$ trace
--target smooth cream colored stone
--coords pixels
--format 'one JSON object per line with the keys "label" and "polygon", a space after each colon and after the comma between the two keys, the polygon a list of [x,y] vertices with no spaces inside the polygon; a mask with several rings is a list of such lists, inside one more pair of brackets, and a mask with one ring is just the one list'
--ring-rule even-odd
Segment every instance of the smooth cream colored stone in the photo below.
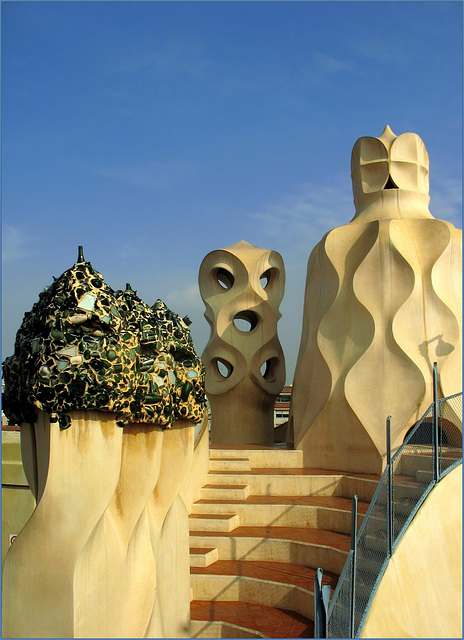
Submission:
{"label": "smooth cream colored stone", "polygon": [[245,500],[250,494],[248,485],[241,485],[236,487],[230,486],[218,487],[220,488],[206,486],[201,489],[200,498],[206,500],[214,500],[218,501],[223,500]]}
{"label": "smooth cream colored stone", "polygon": [[239,526],[240,520],[236,514],[230,514],[229,510],[229,514],[225,513],[221,514],[219,513],[209,514],[213,517],[209,517],[203,513],[198,514],[194,512],[189,516],[189,525],[190,531],[215,531],[228,532],[232,531]]}
{"label": "smooth cream colored stone", "polygon": [[[219,558],[217,549],[204,549],[198,548],[198,550],[190,553],[190,567],[205,567],[209,566],[218,560]],[[193,592],[191,595],[191,599],[193,599]]]}
{"label": "smooth cream colored stone", "polygon": [[244,472],[251,471],[251,465],[249,459],[239,459],[241,458],[227,459],[222,458],[220,459],[210,459],[209,466],[210,471],[229,471]]}
{"label": "smooth cream colored stone", "polygon": [[[253,494],[276,496],[333,495],[341,495],[340,490],[342,476],[337,474],[331,475],[312,476],[304,475],[268,475],[264,474],[256,475],[251,472],[237,472],[227,477],[227,483],[231,485],[249,485],[250,491]],[[208,482],[211,484],[220,484],[224,478],[223,474],[211,472],[208,476]]]}
{"label": "smooth cream colored stone", "polygon": [[158,426],[134,424],[126,426],[122,431],[121,463],[118,483],[103,517],[82,551],[76,569],[76,596],[78,611],[76,618],[76,636],[86,637],[90,635],[125,637],[138,637],[144,634],[149,622],[156,592],[156,563],[151,545],[150,532],[146,507],[159,476],[164,433]]}
{"label": "smooth cream colored stone", "polygon": [[245,576],[191,574],[191,580],[195,600],[221,601],[237,601],[253,603],[271,607],[292,610],[310,619],[314,618],[314,605],[313,592],[297,586],[269,580],[262,580]]}
{"label": "smooth cream colored stone", "polygon": [[194,444],[194,450],[192,463],[187,477],[179,493],[187,509],[188,513],[191,513],[193,503],[200,498],[201,489],[206,482],[208,471],[209,443],[209,439],[208,418],[207,411],[205,411],[204,417]]}
{"label": "smooth cream colored stone", "polygon": [[163,443],[161,463],[158,480],[147,506],[153,524],[151,528],[152,544],[155,554],[157,571],[156,576],[156,595],[145,637],[188,637],[190,616],[190,570],[188,509],[179,493],[189,477],[195,453],[194,445],[195,425],[188,420],[177,420],[170,430],[163,431]]}
{"label": "smooth cream colored stone", "polygon": [[436,485],[418,512],[395,550],[377,590],[360,635],[363,638],[462,638],[462,467],[461,464]]}
{"label": "smooth cream colored stone", "polygon": [[[69,429],[60,430],[58,423],[49,423],[47,415],[40,411],[35,425],[21,425],[21,443],[25,475],[38,502],[35,511],[18,536],[5,559],[3,581],[3,637],[187,637],[189,633],[190,605],[190,573],[188,513],[204,482],[208,468],[208,422],[206,413],[194,447],[195,425],[187,420],[176,421],[170,431],[137,423],[118,428],[112,415],[99,412],[70,412],[72,422]],[[178,493],[186,485],[182,498]]]}
{"label": "smooth cream colored stone", "polygon": [[[198,536],[198,542],[205,548],[218,548],[219,560],[270,561],[299,564],[311,567],[324,567],[324,570],[333,572],[340,575],[346,562],[348,553],[328,546],[322,547],[299,541],[282,539],[247,537],[234,537],[232,531],[230,536],[216,536],[212,534]],[[190,538],[192,546],[201,546],[195,542],[197,538],[194,534]]]}
{"label": "smooth cream colored stone", "polygon": [[10,544],[10,536],[17,536],[24,526],[35,508],[35,501],[33,496],[29,489],[15,486],[16,487],[2,487],[2,567],[4,563]]}
{"label": "smooth cream colored stone", "polygon": [[[323,507],[308,505],[270,504],[242,504],[216,503],[202,503],[194,506],[193,514],[230,514],[232,509],[238,515],[240,526],[267,526],[271,521],[273,526],[294,527],[306,527],[317,528],[349,534],[351,530],[351,510],[344,510],[331,507]],[[363,515],[358,513],[358,525],[362,523]],[[195,530],[209,530],[205,527],[199,526]]]}
{"label": "smooth cream colored stone", "polygon": [[199,271],[200,292],[206,306],[205,316],[211,328],[211,336],[202,356],[206,371],[206,392],[210,403],[212,416],[211,439],[213,443],[242,443],[272,445],[274,441],[274,403],[285,382],[285,365],[283,353],[277,335],[277,322],[280,317],[278,309],[284,293],[285,275],[282,258],[277,252],[259,249],[242,241],[225,249],[213,251],[204,258]]}
{"label": "smooth cream colored stone", "polygon": [[[35,468],[39,470],[39,479],[35,486],[39,496],[37,507],[6,556],[3,575],[3,613],[2,620],[4,637],[74,637],[74,572],[80,551],[104,512],[117,484],[121,458],[122,431],[117,428],[113,418],[93,412],[72,412],[73,425],[63,432],[56,423],[49,424],[47,415],[40,411],[36,425],[37,442]],[[41,446],[40,437],[48,440],[49,446]],[[45,483],[42,477],[47,466],[49,471]],[[48,461],[42,457],[48,450]]]}
{"label": "smooth cream colored stone", "polygon": [[195,620],[191,622],[191,638],[265,638],[267,637],[255,630],[251,630],[240,626],[229,623],[204,621]]}
{"label": "smooth cream colored stone", "polygon": [[303,468],[303,453],[301,450],[279,449],[248,449],[250,450],[239,449],[235,450],[231,449],[217,449],[215,448],[210,450],[210,460],[229,459],[236,457],[241,458],[248,458],[252,468]]}
{"label": "smooth cream colored stone", "polygon": [[159,607],[161,614],[163,637],[172,638],[189,637],[190,633],[190,569],[189,534],[187,526],[188,518],[187,510],[179,494],[175,499],[166,516],[161,533],[158,560],[158,574],[157,578]]}
{"label": "smooth cream colored stone", "polygon": [[[354,146],[352,157],[352,177],[356,214],[350,223],[327,233],[311,254],[308,263],[302,335],[294,381],[287,439],[304,451],[305,467],[381,473],[386,461],[386,417],[391,416],[393,450],[400,446],[408,429],[422,416],[432,401],[432,370],[434,361],[438,364],[439,394],[445,397],[462,391],[461,320],[462,232],[449,223],[434,219],[428,209],[428,156],[418,135],[409,133],[396,137],[387,126],[381,138],[361,138]],[[445,434],[461,437],[462,427],[457,416],[449,416],[450,423],[444,426]]]}
{"label": "smooth cream colored stone", "polygon": [[21,460],[20,433],[16,431],[2,431],[2,484],[7,486],[2,486],[2,567],[10,545],[10,535],[15,536],[21,531],[35,508],[35,500],[29,488]]}

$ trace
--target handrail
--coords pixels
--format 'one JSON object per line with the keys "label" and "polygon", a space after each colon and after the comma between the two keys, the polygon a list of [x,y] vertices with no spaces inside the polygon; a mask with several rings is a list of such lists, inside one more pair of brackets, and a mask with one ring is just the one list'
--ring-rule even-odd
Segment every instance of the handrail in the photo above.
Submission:
{"label": "handrail", "polygon": [[[390,415],[387,419],[387,466],[379,482],[368,510],[356,536],[341,575],[327,610],[327,592],[325,596],[325,615],[316,599],[322,597],[321,590],[315,590],[315,623],[316,637],[337,638],[359,637],[363,625],[377,588],[393,552],[422,504],[436,483],[455,467],[462,462],[462,393],[438,400],[434,392],[434,401],[409,433],[395,455],[391,457]],[[357,496],[354,497],[352,515],[352,530],[355,525]],[[436,367],[434,367],[434,380],[436,380]],[[447,435],[446,426],[451,429]]]}

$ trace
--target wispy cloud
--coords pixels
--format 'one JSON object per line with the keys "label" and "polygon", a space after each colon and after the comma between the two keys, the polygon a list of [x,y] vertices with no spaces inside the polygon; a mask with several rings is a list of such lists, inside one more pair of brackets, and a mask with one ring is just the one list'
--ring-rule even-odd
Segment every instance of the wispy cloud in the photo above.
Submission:
{"label": "wispy cloud", "polygon": [[394,46],[384,38],[369,38],[357,43],[357,48],[359,53],[363,58],[383,64],[394,63],[399,63],[404,64],[405,54],[405,47],[401,46],[401,42],[395,42]]}
{"label": "wispy cloud", "polygon": [[24,259],[26,252],[29,258],[32,252],[37,252],[37,242],[23,231],[20,227],[9,224],[4,224],[2,234],[2,260],[4,264],[10,263]]}
{"label": "wispy cloud", "polygon": [[348,71],[353,71],[357,68],[352,60],[338,58],[326,53],[320,52],[315,54],[314,59],[314,67],[320,72],[332,74],[344,73]]}
{"label": "wispy cloud", "polygon": [[136,260],[139,255],[140,255],[141,247],[145,247],[147,238],[139,237],[134,238],[133,230],[131,230],[131,241],[129,242],[125,241],[120,244],[116,251],[112,252],[114,256],[118,258],[118,260],[127,260],[131,261]]}
{"label": "wispy cloud", "polygon": [[141,74],[171,76],[181,74],[198,80],[205,77],[213,64],[204,53],[201,42],[184,39],[173,39],[165,43],[160,43],[155,46],[152,44],[148,46],[139,45],[117,61],[112,71],[119,74]]}
{"label": "wispy cloud", "polygon": [[330,86],[343,74],[356,73],[356,66],[353,62],[339,58],[323,52],[317,52],[308,60],[303,60],[290,66],[280,63],[265,65],[257,68],[251,64],[249,66],[232,70],[221,70],[217,73],[216,86],[221,93],[234,96],[238,93],[257,94],[267,94],[272,95],[273,103],[277,102],[287,104],[288,100],[299,95],[308,88],[312,89]]}
{"label": "wispy cloud", "polygon": [[306,255],[327,231],[341,225],[346,224],[352,219],[354,212],[350,184],[347,177],[346,181],[340,180],[334,186],[322,186],[311,183],[305,183],[299,186],[295,193],[286,195],[280,200],[274,203],[270,203],[261,210],[250,214],[249,219],[254,231],[259,231],[263,239],[267,237],[274,242],[278,239],[278,243],[288,254],[291,261],[301,261],[301,251]]}
{"label": "wispy cloud", "polygon": [[120,181],[134,186],[156,190],[162,190],[169,189],[192,178],[199,169],[201,165],[196,162],[185,160],[171,160],[173,161],[153,162],[124,166],[118,166],[101,169],[94,169],[97,174],[115,181]]}
{"label": "wispy cloud", "polygon": [[314,54],[308,63],[303,65],[298,71],[298,75],[295,77],[302,88],[308,87],[317,88],[324,86],[328,86],[339,80],[341,75],[345,76],[349,74],[353,74],[357,72],[356,64],[351,60],[343,59],[323,52],[319,52]]}
{"label": "wispy cloud", "polygon": [[174,310],[179,310],[178,313],[182,313],[183,308],[190,312],[192,311],[201,312],[204,310],[204,305],[199,292],[198,283],[193,283],[187,284],[183,287],[175,288],[171,289],[166,297],[165,303]]}
{"label": "wispy cloud", "polygon": [[[310,182],[302,184],[292,193],[273,203],[269,203],[260,210],[252,212],[248,215],[249,229],[252,239],[259,238],[258,246],[275,249],[281,253],[284,258],[287,270],[298,268],[307,258],[314,247],[329,230],[350,223],[355,213],[349,176],[341,177],[331,186],[320,186]],[[461,184],[459,180],[449,178],[441,181],[431,194],[430,211],[435,218],[450,220],[457,228],[462,228],[462,203]]]}
{"label": "wispy cloud", "polygon": [[445,219],[453,223],[457,228],[462,228],[462,184],[459,179],[445,178],[440,180],[436,186],[432,187],[430,205],[430,211],[435,218],[441,219]]}

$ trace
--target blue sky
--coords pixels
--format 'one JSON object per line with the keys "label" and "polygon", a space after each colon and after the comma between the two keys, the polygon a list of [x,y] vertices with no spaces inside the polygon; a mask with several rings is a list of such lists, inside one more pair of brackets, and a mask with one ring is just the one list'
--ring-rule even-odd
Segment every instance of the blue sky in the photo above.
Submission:
{"label": "blue sky", "polygon": [[204,255],[242,240],[281,253],[286,267],[286,293],[280,309],[279,336],[287,360],[287,381],[292,382],[301,333],[306,264],[311,250],[328,230],[349,222],[354,214],[350,174],[350,154],[355,141],[363,135],[379,136],[387,123],[397,135],[411,130],[421,136],[430,155],[431,214],[461,227],[462,125],[462,2],[328,2],[194,2],[37,2],[2,2],[2,359],[13,353],[14,335],[42,289],[76,261],[78,244],[84,246],[85,256],[115,290],[129,283],[149,305],[159,297],[181,316],[188,314],[197,351],[201,355],[210,335],[196,279]]}

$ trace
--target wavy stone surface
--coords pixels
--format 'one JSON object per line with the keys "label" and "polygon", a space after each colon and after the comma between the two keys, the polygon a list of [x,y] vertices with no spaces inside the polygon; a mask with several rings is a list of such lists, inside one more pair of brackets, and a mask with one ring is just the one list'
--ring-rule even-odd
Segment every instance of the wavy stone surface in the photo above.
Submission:
{"label": "wavy stone surface", "polygon": [[62,638],[85,637],[187,637],[190,618],[189,530],[187,509],[179,493],[188,476],[194,453],[194,423],[189,420],[176,420],[170,430],[151,425],[133,424],[118,428],[112,414],[95,411],[71,411],[72,428],[62,430],[44,411],[39,411],[35,424],[22,424],[22,449],[25,472],[38,505],[6,555],[3,573],[2,637],[53,637]]}
{"label": "wavy stone surface", "polygon": [[356,214],[350,223],[329,232],[313,250],[308,263],[302,336],[293,389],[290,421],[295,447],[304,449],[306,466],[378,473],[385,464],[386,446],[385,423],[388,415],[392,415],[392,446],[399,446],[410,426],[418,420],[432,401],[432,370],[434,361],[438,363],[439,395],[446,396],[462,391],[461,322],[461,264],[462,232],[448,222],[434,219],[428,209],[428,158],[422,142],[415,133],[396,137],[388,126],[380,138],[361,138],[353,149],[352,172]]}
{"label": "wavy stone surface", "polygon": [[3,363],[6,386],[4,409],[9,417],[21,423],[21,450],[25,474],[38,505],[6,555],[3,574],[3,637],[130,637],[188,637],[190,617],[189,530],[187,509],[180,493],[192,467],[196,422],[206,421],[203,365],[194,350],[187,323],[159,301],[149,308],[127,284],[125,291],[113,291],[89,262],[85,261],[81,249],[76,264],[46,288],[18,331],[14,355]]}
{"label": "wavy stone surface", "polygon": [[244,443],[270,445],[274,440],[274,403],[285,382],[285,361],[277,333],[277,322],[280,317],[279,306],[283,296],[285,283],[285,272],[282,258],[278,252],[260,249],[242,241],[225,249],[213,251],[205,257],[200,267],[199,276],[200,293],[206,306],[205,316],[211,328],[210,339],[201,357],[206,370],[206,392],[210,403],[212,415],[211,437],[212,443]]}

